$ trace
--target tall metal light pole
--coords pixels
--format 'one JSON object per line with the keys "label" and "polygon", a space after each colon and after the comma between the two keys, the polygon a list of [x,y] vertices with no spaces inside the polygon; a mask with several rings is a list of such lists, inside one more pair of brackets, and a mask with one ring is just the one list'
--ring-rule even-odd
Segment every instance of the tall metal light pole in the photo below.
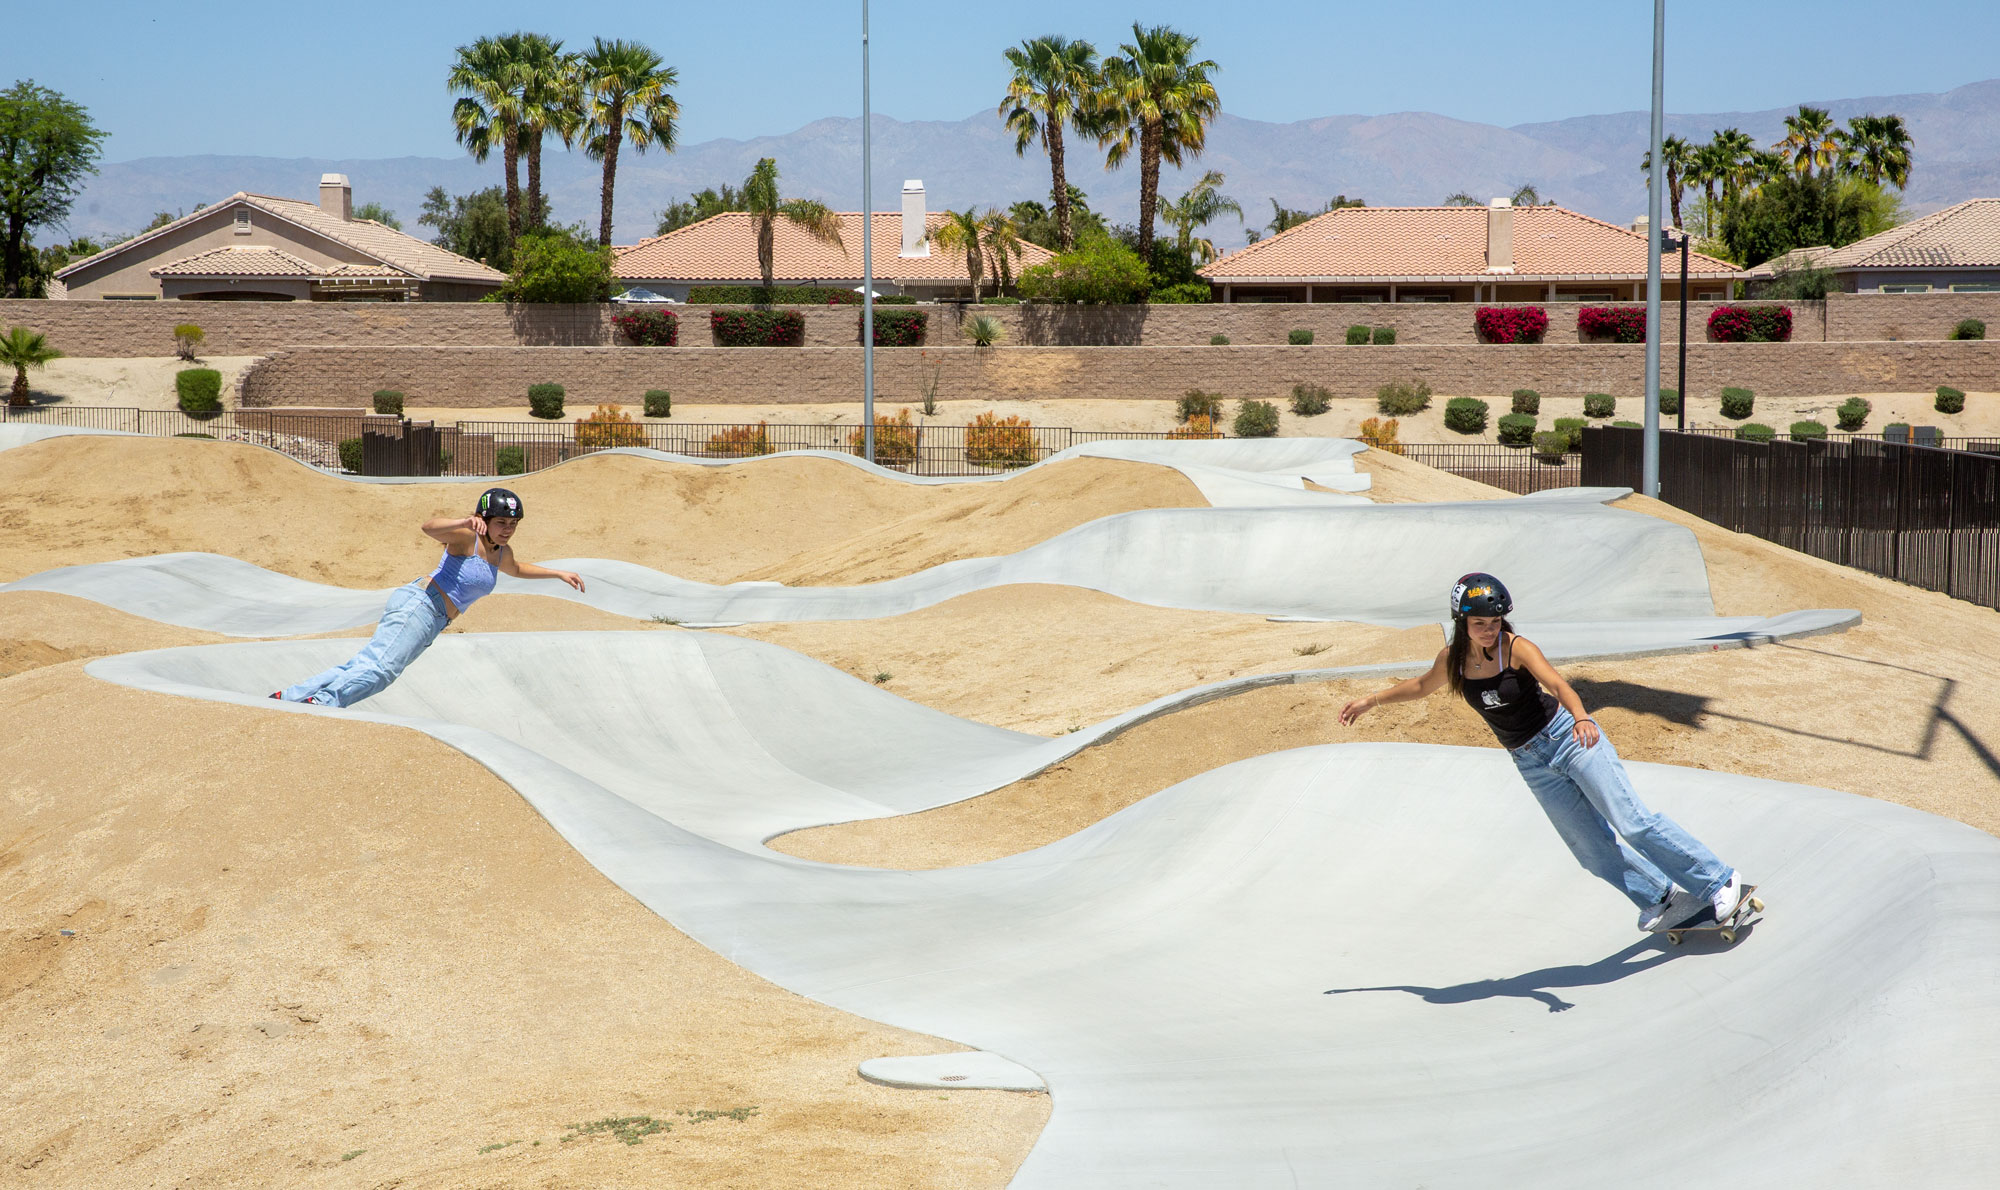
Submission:
{"label": "tall metal light pole", "polygon": [[1677,394],[1677,430],[1686,431],[1687,396],[1685,383],[1688,334],[1688,277],[1690,244],[1691,236],[1682,228],[1677,230],[1679,237],[1680,263],[1680,294],[1679,309],[1680,323],[1678,353]]}
{"label": "tall metal light pole", "polygon": [[862,458],[874,463],[874,186],[869,182],[874,170],[874,161],[868,147],[868,90],[868,0],[862,0]]}
{"label": "tall metal light pole", "polygon": [[1663,89],[1665,0],[1654,0],[1652,97],[1650,139],[1651,148],[1648,193],[1648,266],[1646,309],[1645,403],[1641,493],[1656,499],[1659,495],[1659,424],[1661,247],[1664,230],[1662,218],[1663,164]]}

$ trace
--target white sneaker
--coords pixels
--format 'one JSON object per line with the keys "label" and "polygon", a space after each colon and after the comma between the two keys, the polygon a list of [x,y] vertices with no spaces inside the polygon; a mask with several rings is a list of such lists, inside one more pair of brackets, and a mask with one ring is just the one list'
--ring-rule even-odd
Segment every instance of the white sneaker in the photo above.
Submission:
{"label": "white sneaker", "polygon": [[1678,888],[1670,888],[1669,893],[1658,902],[1641,908],[1638,919],[1638,929],[1645,932],[1655,932],[1666,919],[1670,910],[1674,903],[1674,894],[1678,892]]}
{"label": "white sneaker", "polygon": [[1711,901],[1717,923],[1727,922],[1732,914],[1738,909],[1742,896],[1743,886],[1739,872],[1732,870],[1727,881],[1714,895]]}

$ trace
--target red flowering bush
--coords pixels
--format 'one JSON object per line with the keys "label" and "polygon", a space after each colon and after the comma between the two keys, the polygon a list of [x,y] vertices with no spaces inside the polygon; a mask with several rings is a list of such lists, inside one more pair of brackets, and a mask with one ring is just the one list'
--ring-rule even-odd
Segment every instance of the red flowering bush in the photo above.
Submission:
{"label": "red flowering bush", "polygon": [[1707,323],[1708,338],[1720,342],[1775,342],[1790,341],[1792,330],[1792,314],[1788,306],[1719,306],[1711,314]]}
{"label": "red flowering bush", "polygon": [[1547,311],[1538,305],[1517,307],[1479,307],[1475,312],[1475,327],[1480,340],[1488,344],[1543,343],[1548,325]]}
{"label": "red flowering bush", "polygon": [[[928,311],[901,309],[875,309],[874,314],[874,345],[880,347],[922,346],[925,341]],[[857,314],[857,342],[860,335],[864,314]]]}
{"label": "red flowering bush", "polygon": [[629,342],[639,346],[677,346],[678,315],[666,310],[641,309],[613,315],[610,321]]}
{"label": "red flowering bush", "polygon": [[716,310],[711,313],[711,329],[716,346],[800,346],[803,342],[805,329],[804,316],[796,310]]}
{"label": "red flowering bush", "polygon": [[1609,306],[1583,306],[1578,310],[1577,328],[1586,340],[1607,340],[1619,343],[1644,343],[1646,338],[1646,310],[1641,307]]}

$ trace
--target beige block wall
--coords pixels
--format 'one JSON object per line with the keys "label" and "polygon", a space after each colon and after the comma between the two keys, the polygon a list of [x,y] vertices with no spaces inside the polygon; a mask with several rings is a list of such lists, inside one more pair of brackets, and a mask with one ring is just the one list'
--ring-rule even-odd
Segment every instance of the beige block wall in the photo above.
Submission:
{"label": "beige block wall", "polygon": [[[1297,383],[1320,383],[1342,398],[1368,396],[1390,380],[1424,380],[1440,395],[1500,395],[1522,386],[1556,397],[1601,392],[1633,397],[1643,386],[1644,352],[1641,345],[1552,344],[1537,346],[1280,347],[1276,346],[877,350],[876,393],[886,403],[916,403],[929,370],[936,368],[940,399],[1167,399],[1195,387],[1233,398],[1281,398]],[[482,407],[524,405],[530,383],[561,382],[573,409],[602,403],[637,404],[646,388],[668,388],[678,403],[806,403],[857,398],[862,384],[861,352],[854,348],[758,348],[691,350],[615,348],[408,348],[320,347],[281,352],[252,366],[241,383],[244,406],[359,407],[379,388],[399,389],[413,406]],[[1732,384],[1773,396],[1924,390],[1943,383],[1978,392],[2000,390],[2000,342],[1833,344],[1690,344],[1689,389],[1704,397]]]}

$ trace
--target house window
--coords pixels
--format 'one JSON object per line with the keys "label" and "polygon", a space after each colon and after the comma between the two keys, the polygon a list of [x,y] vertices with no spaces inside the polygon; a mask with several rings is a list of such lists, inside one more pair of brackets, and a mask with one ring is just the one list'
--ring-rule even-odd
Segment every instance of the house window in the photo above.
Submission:
{"label": "house window", "polygon": [[1449,293],[1420,293],[1398,292],[1398,303],[1448,303],[1453,299]]}
{"label": "house window", "polygon": [[1950,286],[1950,291],[1956,293],[1971,293],[2000,292],[2000,282],[1975,282],[1971,283],[1955,283]]}
{"label": "house window", "polygon": [[234,235],[248,235],[252,233],[251,214],[248,209],[238,209],[234,216]]}
{"label": "house window", "polygon": [[1694,300],[1699,301],[1720,301],[1725,300],[1725,295],[1719,291],[1697,291]]}
{"label": "house window", "polygon": [[1879,286],[1879,293],[1926,293],[1931,292],[1932,286],[1926,283],[1908,283],[1906,284],[1883,284]]}
{"label": "house window", "polygon": [[1560,302],[1610,302],[1618,300],[1611,292],[1566,292],[1558,291],[1553,300]]}

